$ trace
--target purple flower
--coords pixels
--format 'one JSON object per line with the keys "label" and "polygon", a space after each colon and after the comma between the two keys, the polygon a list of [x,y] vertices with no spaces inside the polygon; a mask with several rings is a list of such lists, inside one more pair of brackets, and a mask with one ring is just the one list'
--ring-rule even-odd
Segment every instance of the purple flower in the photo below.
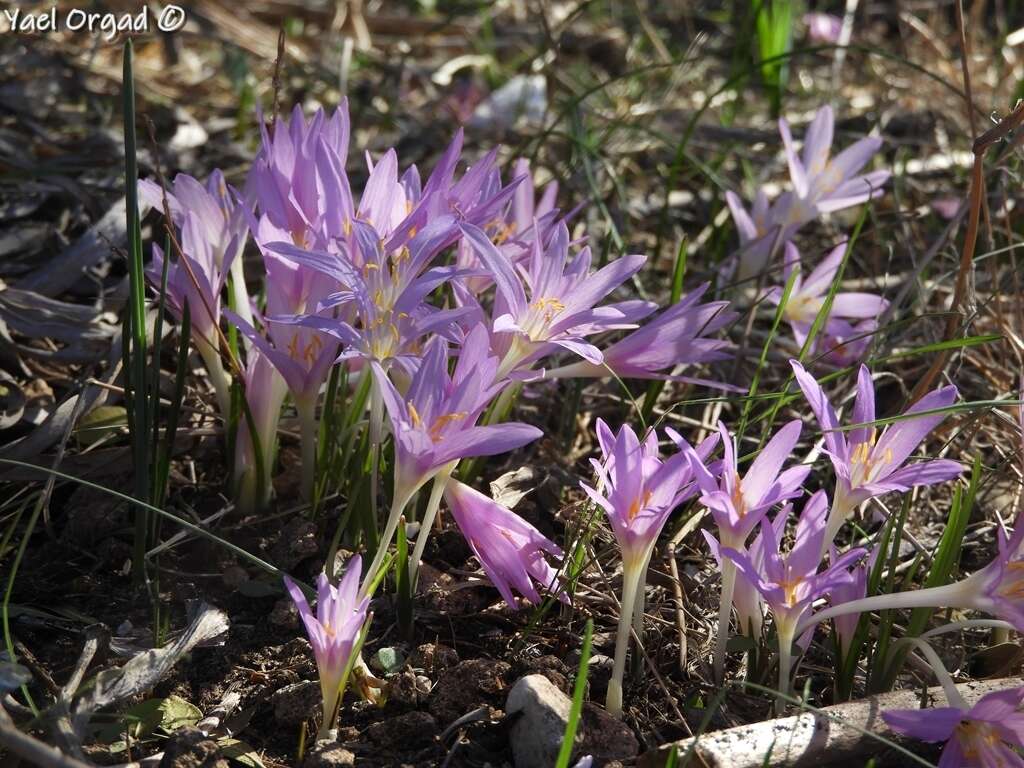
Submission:
{"label": "purple flower", "polygon": [[[603,362],[602,353],[584,338],[602,331],[635,327],[636,321],[652,312],[655,307],[647,302],[628,301],[598,307],[594,306],[640,269],[647,257],[640,255],[621,257],[593,274],[590,270],[591,255],[588,247],[570,259],[568,230],[564,222],[557,225],[546,248],[535,239],[528,267],[522,280],[507,258],[481,229],[470,224],[461,225],[463,234],[495,281],[497,291],[493,313],[494,349],[503,357],[497,375],[500,380],[518,369],[527,367],[560,346],[595,364]],[[524,278],[531,294],[527,297]]]}
{"label": "purple flower", "polygon": [[[709,437],[695,451],[677,434],[672,439],[682,444],[682,450],[662,462],[659,456],[657,432],[651,430],[642,443],[627,424],[615,435],[602,419],[597,421],[597,433],[604,461],[591,460],[600,481],[597,489],[581,484],[588,496],[605,511],[621,552],[623,568],[623,588],[612,678],[609,684],[606,707],[614,716],[622,715],[622,682],[629,637],[629,625],[634,616],[634,609],[642,600],[646,570],[656,541],[671,511],[696,491],[691,461],[703,462],[714,447],[718,436]],[[635,614],[642,617],[642,609]]]}
{"label": "purple flower", "polygon": [[[271,478],[277,443],[277,431],[282,406],[287,393],[287,385],[271,360],[256,347],[249,351],[244,375],[245,397],[252,423],[243,412],[239,420],[236,439],[235,478],[238,486],[237,505],[245,514],[261,509],[269,501],[272,489]],[[258,464],[256,444],[257,439],[263,463]]]}
{"label": "purple flower", "polygon": [[880,138],[868,137],[861,139],[845,149],[833,158],[829,158],[834,132],[834,116],[831,107],[825,106],[819,110],[807,129],[802,154],[796,152],[788,123],[780,117],[779,124],[795,194],[788,211],[787,221],[799,225],[815,219],[819,214],[832,212],[862,203],[882,194],[882,187],[891,175],[888,170],[876,171],[861,175],[856,174],[880,149],[882,142]]}
{"label": "purple flower", "polygon": [[815,351],[822,355],[824,360],[838,367],[851,367],[863,358],[879,325],[874,318],[867,318],[854,325],[840,319],[831,319],[824,327],[815,344]]}
{"label": "purple flower", "polygon": [[360,597],[358,591],[361,569],[361,558],[357,554],[349,562],[345,573],[338,587],[333,587],[324,572],[318,577],[316,614],[312,612],[303,592],[288,576],[284,576],[286,588],[296,606],[307,633],[316,661],[321,685],[323,712],[322,734],[327,731],[334,719],[345,681],[345,673],[351,666],[353,650],[366,622],[369,597]]}
{"label": "purple flower", "polygon": [[833,44],[839,41],[842,24],[842,19],[835,15],[824,13],[806,13],[803,17],[803,22],[807,28],[808,38],[814,43]]}
{"label": "purple flower", "polygon": [[770,508],[802,493],[802,485],[812,467],[802,465],[781,470],[800,437],[801,424],[798,419],[783,426],[765,446],[741,478],[738,467],[735,441],[724,424],[720,422],[719,429],[725,452],[722,472],[717,479],[695,456],[690,459],[702,494],[700,500],[709,510],[718,526],[723,546],[739,548],[745,546],[746,540]]}
{"label": "purple flower", "polygon": [[[831,605],[839,605],[864,598],[867,592],[869,571],[872,566],[879,550],[875,549],[864,562],[856,564],[851,570],[852,580],[834,585],[828,594]],[[860,613],[850,613],[834,618],[834,626],[841,652],[845,656],[848,652],[857,630],[860,617]],[[830,545],[829,549],[831,562],[836,562],[840,556],[837,550]]]}
{"label": "purple flower", "polygon": [[929,743],[946,742],[937,768],[955,768],[1024,767],[1024,760],[1019,752],[1024,746],[1024,713],[1018,711],[1024,698],[1024,687],[1014,689],[998,691],[982,696],[973,707],[953,706],[924,709],[889,710],[882,713],[883,720],[894,731]]}
{"label": "purple flower", "polygon": [[[904,466],[911,453],[946,416],[941,412],[895,421],[879,437],[875,427],[861,427],[845,432],[841,431],[837,415],[817,381],[796,360],[790,360],[796,379],[824,433],[825,445],[836,474],[836,490],[824,547],[828,546],[843,523],[859,505],[870,498],[894,491],[904,492],[915,486],[937,484],[957,477],[963,469],[956,461],[939,459]],[[866,366],[861,366],[858,377],[856,399],[852,414],[853,424],[866,424],[876,420],[874,390],[870,374]],[[956,400],[957,387],[947,386],[929,393],[908,409],[904,415],[945,408]]]}
{"label": "purple flower", "polygon": [[[784,316],[792,329],[797,344],[802,346],[805,342],[812,325],[824,303],[836,273],[843,259],[847,245],[845,241],[830,252],[804,279],[802,271],[796,275],[787,304],[784,309]],[[839,292],[834,295],[830,313],[825,326],[826,331],[834,319],[857,320],[876,318],[888,307],[888,301],[874,294],[859,292]],[[789,279],[794,269],[800,268],[800,256],[798,248],[789,241],[785,246],[785,280]],[[768,295],[769,300],[777,304],[782,300],[783,289],[775,288]]]}
{"label": "purple flower", "polygon": [[729,356],[723,350],[729,346],[729,341],[707,338],[733,322],[738,314],[725,310],[729,303],[724,301],[701,304],[697,303],[710,285],[706,283],[651,320],[603,350],[603,365],[597,365],[585,359],[547,372],[546,376],[551,378],[592,377],[602,378],[609,375],[609,369],[618,376],[625,378],[662,378],[679,380],[685,378],[658,372],[680,364],[691,365],[725,359]]}
{"label": "purple flower", "polygon": [[[736,444],[724,424],[718,424],[725,453],[721,474],[716,478],[699,457],[690,452],[691,465],[702,495],[700,500],[710,511],[718,527],[721,546],[739,550],[745,549],[747,539],[771,507],[801,494],[803,483],[810,471],[810,466],[799,466],[781,470],[800,437],[801,423],[797,419],[782,427],[765,446],[741,479],[739,472]],[[737,572],[731,560],[723,559],[719,614],[719,625],[713,660],[715,675],[720,680],[723,674],[731,611],[736,590]],[[741,594],[740,601],[749,610],[751,600],[748,594]],[[749,585],[742,585],[739,590],[749,590]],[[713,543],[713,550],[718,550],[718,541]]]}
{"label": "purple flower", "polygon": [[725,198],[740,240],[740,250],[736,258],[728,260],[723,269],[723,274],[728,277],[735,268],[738,281],[757,276],[766,267],[774,251],[794,235],[800,223],[787,220],[792,204],[793,193],[785,192],[770,206],[764,190],[758,188],[750,213],[746,210],[740,197],[731,191],[726,191]]}
{"label": "purple flower", "polygon": [[[511,608],[517,607],[514,592],[518,592],[531,603],[538,604],[541,599],[534,582],[549,590],[554,590],[559,574],[546,559],[545,554],[561,558],[562,550],[514,512],[459,481],[450,478],[444,489],[444,497],[457,524],[490,580]],[[558,598],[567,601],[567,596],[561,591]]]}
{"label": "purple flower", "polygon": [[829,501],[823,491],[817,491],[806,503],[797,525],[795,541],[791,550],[783,556],[776,527],[762,520],[761,533],[764,541],[763,562],[759,567],[748,554],[730,547],[722,548],[722,555],[731,559],[742,574],[761,594],[771,611],[779,641],[780,659],[780,692],[787,693],[789,689],[790,654],[800,621],[815,599],[841,585],[853,581],[854,577],[849,570],[850,566],[866,554],[864,549],[851,550],[832,561],[828,568],[819,573],[822,547],[826,534]]}
{"label": "purple flower", "polygon": [[543,433],[535,427],[514,422],[477,427],[476,422],[486,407],[504,385],[495,381],[496,359],[488,353],[486,329],[480,328],[468,336],[452,375],[448,374],[447,342],[436,336],[430,340],[408,390],[403,397],[378,364],[372,366],[376,381],[381,390],[390,419],[395,442],[395,497],[406,499],[445,466],[462,458],[492,455],[507,452],[541,437]]}

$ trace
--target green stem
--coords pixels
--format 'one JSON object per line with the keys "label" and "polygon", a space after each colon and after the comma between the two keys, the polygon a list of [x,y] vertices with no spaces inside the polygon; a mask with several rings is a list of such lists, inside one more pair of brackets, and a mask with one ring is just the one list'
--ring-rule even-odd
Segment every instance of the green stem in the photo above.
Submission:
{"label": "green stem", "polygon": [[396,495],[392,503],[388,519],[373,560],[364,575],[364,579],[360,589],[360,595],[366,595],[384,561],[386,555],[392,539],[398,527],[403,511],[414,494],[416,489],[411,492],[408,492],[401,496]]}

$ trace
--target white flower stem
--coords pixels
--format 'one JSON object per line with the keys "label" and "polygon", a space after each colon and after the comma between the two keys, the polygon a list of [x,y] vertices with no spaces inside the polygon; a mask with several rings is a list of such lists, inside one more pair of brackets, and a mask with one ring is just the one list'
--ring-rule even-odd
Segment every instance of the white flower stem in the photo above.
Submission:
{"label": "white flower stem", "polygon": [[221,416],[226,422],[230,416],[231,410],[231,381],[224,368],[218,350],[202,340],[196,339],[196,347],[203,361],[211,383],[214,388],[215,396]]}
{"label": "white flower stem", "polygon": [[724,665],[730,626],[732,603],[736,580],[736,566],[729,558],[723,557],[721,564],[721,587],[718,626],[716,636],[713,663],[714,677],[717,682],[721,683],[724,678]]}
{"label": "white flower stem", "polygon": [[855,511],[857,506],[837,483],[835,492],[828,516],[825,534],[822,540],[820,556],[823,560],[838,532]]}
{"label": "white flower stem", "polygon": [[1002,620],[994,619],[973,619],[953,622],[939,626],[920,635],[920,639],[927,639],[938,635],[970,628],[985,628],[997,630],[1015,631],[1015,627],[1010,623]]}
{"label": "white flower stem", "polygon": [[896,651],[901,645],[912,645],[923,653],[943,689],[950,706],[966,709],[968,708],[956,685],[941,659],[931,646],[925,641],[920,638],[912,637],[905,637],[895,643],[892,650]]}
{"label": "white flower stem", "polygon": [[301,494],[304,501],[312,501],[314,493],[314,487],[316,475],[316,449],[318,426],[316,415],[316,397],[310,398],[296,398],[296,407],[299,419],[301,439]]}
{"label": "white flower stem", "polygon": [[[651,555],[648,555],[643,566],[641,577],[638,582],[632,617],[632,629],[639,647],[643,647],[644,628],[643,623],[645,607],[645,594]],[[639,653],[637,653],[632,668],[631,676],[637,677],[642,670]]]}
{"label": "white flower stem", "polygon": [[[232,260],[229,272],[230,276],[230,303],[233,311],[250,326],[255,326],[252,310],[244,278],[243,261],[241,251],[239,247],[239,251]],[[250,351],[252,343],[248,336],[240,333],[245,351]],[[242,245],[244,249],[244,240]]]}
{"label": "white flower stem", "polygon": [[795,635],[791,621],[777,623],[776,630],[779,649],[779,656],[778,665],[779,675],[778,690],[780,695],[776,701],[776,714],[781,715],[791,691],[792,661],[792,651]]}
{"label": "white flower stem", "polygon": [[403,497],[396,496],[392,503],[388,519],[373,560],[365,573],[363,582],[360,589],[360,595],[364,596],[373,582],[382,564],[398,526],[403,512],[413,494],[407,494]]}
{"label": "white flower stem", "polygon": [[627,564],[624,569],[623,583],[612,674],[607,688],[606,709],[612,715],[617,718],[622,716],[623,694],[622,688],[626,657],[630,636],[630,627],[639,584],[644,568],[637,564],[631,567]]}
{"label": "white flower stem", "polygon": [[967,608],[972,607],[971,597],[975,594],[968,580],[941,586],[873,596],[847,602],[821,610],[799,623],[794,635],[799,637],[808,629],[829,619],[854,613],[895,609],[934,608]]}
{"label": "white flower stem", "polygon": [[456,460],[445,467],[435,476],[431,492],[425,512],[420,525],[412,555],[409,560],[410,587],[415,588],[419,562],[425,549],[441,500],[446,485],[458,463]]}

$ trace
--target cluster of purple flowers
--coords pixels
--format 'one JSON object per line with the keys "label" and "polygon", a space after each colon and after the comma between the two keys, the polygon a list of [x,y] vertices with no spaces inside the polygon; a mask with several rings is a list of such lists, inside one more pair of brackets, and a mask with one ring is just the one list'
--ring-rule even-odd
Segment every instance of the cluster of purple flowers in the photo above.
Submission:
{"label": "cluster of purple flowers", "polygon": [[[562,549],[513,511],[454,477],[460,461],[513,451],[543,436],[536,426],[504,421],[520,387],[542,379],[603,377],[684,379],[681,368],[724,358],[729,343],[717,336],[737,317],[723,301],[705,301],[706,283],[668,308],[615,295],[646,263],[642,255],[625,255],[595,269],[590,249],[557,206],[555,182],[538,195],[529,166],[520,159],[504,179],[495,149],[461,172],[462,134],[457,134],[424,182],[415,165],[401,171],[395,150],[366,159],[367,181],[357,196],[345,171],[351,131],[345,104],[332,115],[294,113],[263,129],[262,144],[242,190],[231,189],[217,172],[205,184],[180,175],[169,190],[141,181],[142,196],[160,208],[166,198],[181,253],[154,252],[153,277],[159,279],[164,259],[176,256],[168,271],[167,307],[180,317],[188,305],[193,335],[225,423],[232,426],[233,386],[243,391],[246,417],[236,422],[234,469],[239,506],[258,511],[270,498],[279,420],[290,403],[301,427],[303,495],[314,495],[321,394],[332,368],[341,365],[369,390],[367,428],[375,452],[392,445],[393,486],[378,548],[365,572],[354,558],[339,588],[321,577],[315,616],[297,586],[288,584],[314,645],[323,689],[325,725],[331,721],[367,622],[368,597],[404,514],[420,490],[432,486],[410,563],[412,580],[442,500],[494,586],[509,604],[541,601],[541,590],[567,601],[556,565]],[[866,597],[868,547],[836,548],[836,537],[845,522],[870,498],[955,479],[963,468],[946,459],[907,463],[958,396],[951,385],[923,397],[878,435],[871,373],[860,366],[850,428],[844,429],[818,381],[794,360],[795,378],[820,426],[835,482],[802,500],[812,466],[789,462],[803,430],[799,419],[782,426],[743,470],[742,439],[723,424],[695,447],[671,428],[639,435],[626,424],[616,432],[599,419],[596,430],[602,456],[592,462],[598,480],[585,493],[605,512],[623,559],[621,609],[608,709],[621,714],[623,674],[631,623],[640,634],[646,575],[656,541],[672,512],[690,498],[708,510],[718,535],[705,534],[723,577],[714,669],[722,678],[733,608],[740,633],[760,639],[769,616],[778,646],[779,692],[790,691],[794,652],[806,648],[816,626],[833,617],[841,648],[848,648],[861,611],[927,606],[970,608],[997,614],[1024,630],[1024,525],[1000,539],[1000,555],[992,565],[956,585]],[[726,195],[742,244],[732,265],[740,279],[762,273],[780,251],[790,294],[783,311],[799,346],[805,344],[846,252],[841,243],[804,277],[793,237],[811,219],[879,196],[888,171],[857,174],[881,146],[877,138],[862,139],[830,160],[834,116],[824,107],[809,126],[801,155],[795,151],[787,123],[779,122],[793,186],[772,202],[760,191],[749,214],[734,194]],[[850,340],[870,334],[886,300],[867,293],[835,293],[816,350],[846,363],[864,355]],[[956,718],[935,713],[924,738],[954,736],[962,753],[999,736],[990,714],[1006,704],[1001,698]],[[262,259],[264,296],[251,298],[240,258],[250,234]],[[893,728],[924,733],[911,715],[891,714]],[[226,348],[225,322],[238,330],[242,343]],[[780,303],[783,289],[773,288],[767,298]],[[662,435],[674,450],[663,456]]]}

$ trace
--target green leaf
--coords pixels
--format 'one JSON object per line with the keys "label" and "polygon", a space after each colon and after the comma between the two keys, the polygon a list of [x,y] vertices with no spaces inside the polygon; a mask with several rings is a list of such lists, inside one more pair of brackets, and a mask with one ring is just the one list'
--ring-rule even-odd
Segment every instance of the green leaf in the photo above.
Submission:
{"label": "green leaf", "polygon": [[127,412],[123,406],[100,406],[91,410],[82,417],[75,432],[76,439],[80,447],[88,447],[119,433],[128,425]]}
{"label": "green leaf", "polygon": [[243,741],[231,738],[224,738],[217,741],[217,744],[220,749],[223,756],[234,762],[238,763],[249,768],[266,768],[255,748]]}
{"label": "green leaf", "polygon": [[159,725],[161,729],[170,733],[184,726],[194,726],[203,716],[202,710],[179,696],[173,695],[163,700],[159,707],[161,718]]}
{"label": "green leaf", "polygon": [[375,665],[384,672],[390,674],[401,670],[405,664],[405,656],[400,649],[392,647],[385,647],[378,650],[374,657]]}
{"label": "green leaf", "polygon": [[574,746],[587,684],[593,628],[593,619],[587,619],[579,666],[574,687],[573,699],[561,747],[556,762],[556,768],[568,768]]}

